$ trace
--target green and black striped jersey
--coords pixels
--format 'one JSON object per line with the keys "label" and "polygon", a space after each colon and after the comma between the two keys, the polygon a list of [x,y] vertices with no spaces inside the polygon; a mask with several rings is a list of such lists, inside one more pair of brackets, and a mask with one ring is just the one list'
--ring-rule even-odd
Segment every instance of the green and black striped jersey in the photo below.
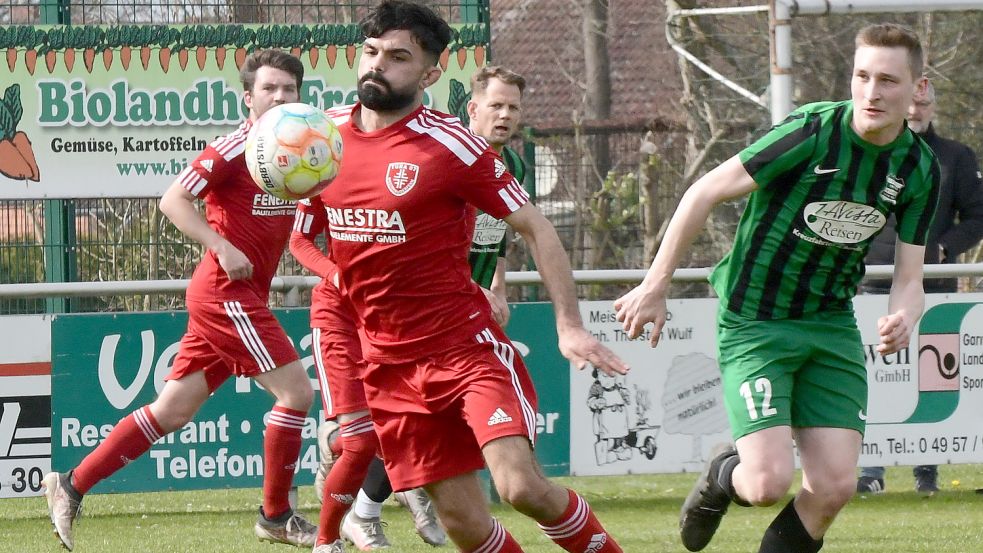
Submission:
{"label": "green and black striped jersey", "polygon": [[[481,286],[485,288],[490,288],[499,257],[504,257],[506,253],[506,243],[505,238],[507,225],[504,221],[497,219],[486,213],[478,211],[475,224],[475,230],[469,256],[469,260],[472,271],[472,279]],[[500,154],[505,162],[508,170],[519,183],[523,184],[525,176],[525,165],[519,154],[505,146]]]}
{"label": "green and black striped jersey", "polygon": [[758,320],[793,318],[820,311],[852,309],[851,301],[865,272],[863,260],[873,238],[882,230],[890,213],[897,217],[899,238],[908,244],[925,245],[939,192],[940,168],[930,148],[907,127],[892,143],[880,147],[862,140],[851,127],[853,104],[847,101],[815,103],[803,106],[738,155],[740,160],[757,185],[738,224],[733,248],[715,268],[709,279],[727,309],[743,317]]}

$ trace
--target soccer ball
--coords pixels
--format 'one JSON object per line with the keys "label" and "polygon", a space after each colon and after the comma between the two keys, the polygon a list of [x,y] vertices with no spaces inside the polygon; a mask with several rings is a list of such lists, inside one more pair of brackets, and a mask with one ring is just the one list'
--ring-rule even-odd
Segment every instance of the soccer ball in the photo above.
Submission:
{"label": "soccer ball", "polygon": [[336,126],[322,111],[310,105],[297,103],[279,105],[268,110],[253,125],[247,137],[245,148],[245,158],[248,170],[254,181],[263,191],[285,200],[297,200],[312,197],[325,189],[337,175],[340,168],[343,149],[342,139]]}

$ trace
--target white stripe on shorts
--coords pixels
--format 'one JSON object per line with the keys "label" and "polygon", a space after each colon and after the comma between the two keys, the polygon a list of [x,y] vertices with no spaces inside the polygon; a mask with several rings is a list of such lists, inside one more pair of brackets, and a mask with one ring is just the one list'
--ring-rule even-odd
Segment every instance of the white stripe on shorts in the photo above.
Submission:
{"label": "white stripe on shorts", "polygon": [[312,345],[315,370],[319,384],[322,400],[322,404],[327,415],[333,415],[333,405],[321,347],[322,332],[320,328],[311,328],[312,332]]}
{"label": "white stripe on shorts", "polygon": [[474,337],[480,343],[492,343],[494,353],[510,373],[512,384],[520,403],[530,443],[535,443],[536,415],[535,411],[525,396],[521,383],[515,369],[514,361],[516,352],[511,343],[503,343],[498,341],[490,329],[486,328]]}
{"label": "white stripe on shorts", "polygon": [[261,372],[266,372],[276,368],[274,361],[259,336],[248,315],[243,309],[241,303],[237,301],[223,303],[227,314],[234,324],[243,343],[254,359]]}

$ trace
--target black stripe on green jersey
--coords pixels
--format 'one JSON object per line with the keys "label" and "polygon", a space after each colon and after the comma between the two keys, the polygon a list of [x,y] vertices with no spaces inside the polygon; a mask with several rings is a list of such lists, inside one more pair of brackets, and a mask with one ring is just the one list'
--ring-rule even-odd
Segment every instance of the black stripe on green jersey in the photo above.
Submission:
{"label": "black stripe on green jersey", "polygon": [[[785,306],[788,310],[788,318],[800,318],[805,311],[805,304],[809,300],[808,293],[810,286],[809,280],[815,275],[820,267],[823,253],[820,248],[806,241],[799,245],[803,250],[808,252],[806,259],[802,266],[799,278],[789,306]],[[838,167],[839,155],[843,142],[843,129],[838,125],[833,125],[829,136],[825,139],[829,146],[827,153],[821,164],[822,167]],[[759,306],[758,313],[759,318],[770,318],[770,314],[774,313],[782,276],[782,272],[777,272],[777,279],[764,289],[775,293],[765,295],[771,300]],[[826,196],[833,183],[835,172],[818,176],[815,190],[810,192],[809,199],[820,199]],[[797,239],[790,233],[786,235],[785,240],[793,244],[786,249],[786,261],[792,254]],[[841,106],[834,112],[833,120],[840,120],[846,107]],[[855,173],[855,167],[852,163],[847,173],[851,175]]]}
{"label": "black stripe on green jersey", "polygon": [[734,247],[715,269],[711,281],[729,310],[749,319],[797,318],[821,310],[847,310],[864,273],[863,259],[872,238],[882,229],[887,216],[894,212],[909,223],[901,237],[911,244],[924,244],[937,196],[937,165],[929,147],[907,129],[891,144],[879,147],[862,141],[851,128],[852,102],[824,103],[805,105],[738,155],[759,188],[751,195],[735,236]]}
{"label": "black stripe on green jersey", "polygon": [[[914,235],[927,237],[933,219],[924,220],[924,218],[912,218],[905,213],[898,213],[897,227],[914,227]],[[923,151],[912,148],[899,170],[897,175],[907,181],[923,161]],[[935,182],[941,182],[941,169],[936,158],[932,156],[932,177]],[[936,185],[933,189],[933,195],[929,205],[936,206],[941,188]],[[920,136],[915,135],[916,141],[924,145],[925,149],[932,151]],[[928,241],[921,242],[922,246]]]}
{"label": "black stripe on green jersey", "polygon": [[[779,127],[801,120],[802,126],[762,149],[760,153],[747,161],[744,166],[752,176],[763,170],[770,164],[787,152],[800,148],[814,149],[813,143],[822,129],[820,119],[816,117],[806,121],[805,114],[793,112]],[[800,175],[807,168],[809,157],[782,173],[774,176],[771,182],[771,188],[777,190],[768,203],[765,212],[772,213],[779,212],[794,191]],[[743,313],[753,273],[760,273],[762,268],[752,263],[744,262],[736,286],[728,301],[728,308],[736,313]],[[772,232],[777,220],[758,217],[749,244],[750,248],[746,255],[746,259],[759,259],[767,236]],[[739,234],[746,217],[753,214],[750,201],[738,229]],[[773,300],[758,297],[753,299],[754,303],[763,302],[773,309]]]}

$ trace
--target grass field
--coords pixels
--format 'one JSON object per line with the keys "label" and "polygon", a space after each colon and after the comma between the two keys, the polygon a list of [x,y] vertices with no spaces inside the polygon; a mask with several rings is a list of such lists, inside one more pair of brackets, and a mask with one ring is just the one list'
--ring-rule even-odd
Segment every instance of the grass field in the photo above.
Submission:
{"label": "grass field", "polygon": [[[85,514],[77,526],[75,552],[151,552],[155,553],[240,552],[286,553],[297,549],[258,542],[251,534],[260,490],[257,489],[114,495],[93,495],[85,500]],[[868,497],[857,496],[843,512],[827,537],[823,553],[978,553],[983,551],[983,495],[974,492],[975,487],[983,487],[983,465],[941,466],[942,492],[926,500],[913,492],[910,468],[892,468],[888,470],[887,493]],[[684,552],[677,535],[678,509],[695,478],[693,474],[565,478],[556,480],[578,490],[588,499],[604,523],[628,553]],[[0,499],[0,552],[23,553],[60,551],[60,547],[50,528],[43,498]],[[732,507],[714,541],[705,551],[713,553],[755,552],[763,531],[781,507],[748,509]],[[502,505],[493,507],[496,514],[530,553],[560,552],[531,522]],[[438,552],[416,538],[408,513],[388,504],[383,515],[388,522],[387,533],[394,545],[393,552]],[[316,522],[317,508],[311,487],[301,488],[301,510]]]}

